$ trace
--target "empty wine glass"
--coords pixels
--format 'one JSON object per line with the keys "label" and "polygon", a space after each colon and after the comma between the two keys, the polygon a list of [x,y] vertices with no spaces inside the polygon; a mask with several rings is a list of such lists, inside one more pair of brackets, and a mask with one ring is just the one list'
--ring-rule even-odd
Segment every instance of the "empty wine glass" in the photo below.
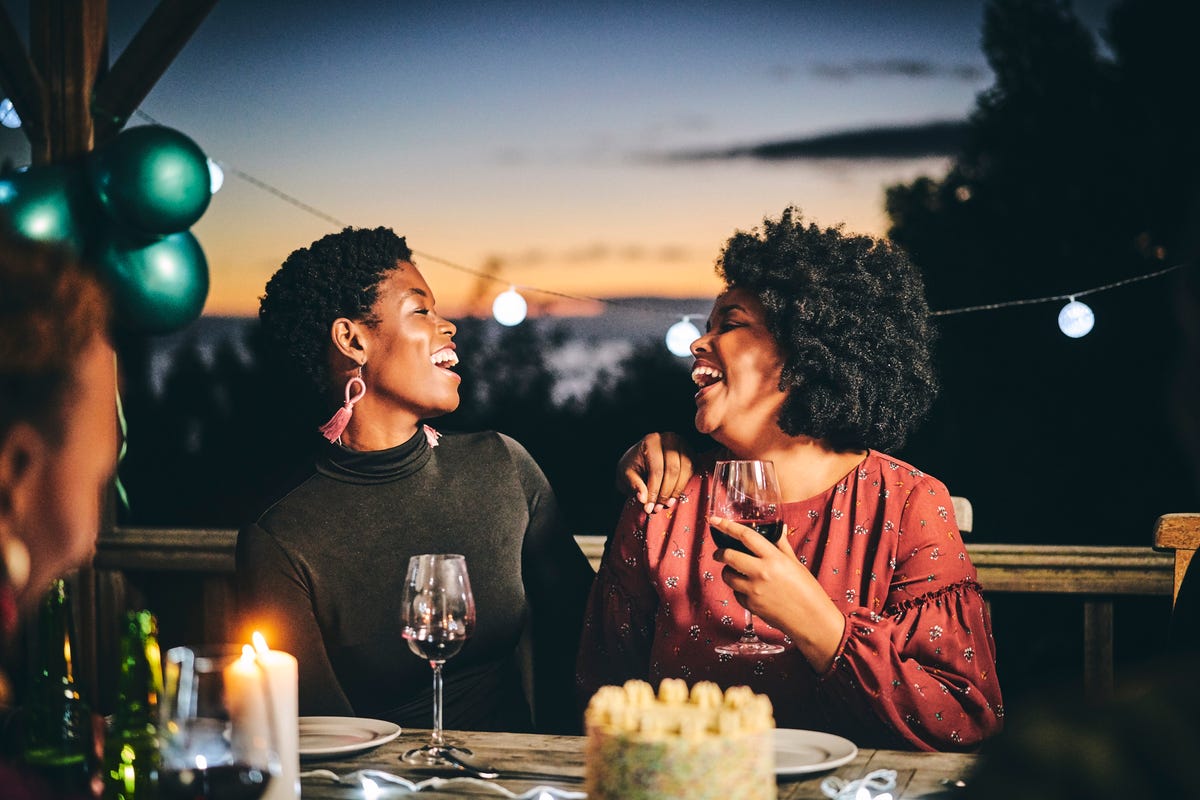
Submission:
{"label": "empty wine glass", "polygon": [[[752,528],[772,543],[777,542],[782,532],[783,523],[779,513],[780,493],[772,461],[759,460],[718,460],[715,466],[708,497],[708,516],[722,517]],[[752,613],[746,608],[744,630],[738,642],[716,646],[717,652],[735,655],[752,656],[780,653],[785,650],[782,646],[762,641],[755,633]],[[718,548],[729,548],[749,553],[748,549],[737,540],[711,527],[710,532]]]}
{"label": "empty wine glass", "polygon": [[433,728],[429,744],[406,752],[402,760],[415,764],[436,765],[446,763],[446,751],[470,752],[447,744],[443,737],[442,712],[442,667],[445,661],[459,652],[473,631],[475,620],[475,605],[469,582],[465,556],[450,554],[426,554],[410,557],[403,592],[401,611],[403,635],[411,651],[429,662],[433,672]]}
{"label": "empty wine glass", "polygon": [[254,800],[261,797],[281,770],[275,739],[274,717],[265,674],[254,659],[253,652],[239,654],[235,648],[199,651],[186,647],[175,647],[167,652],[164,674],[165,690],[158,733],[161,758],[158,786],[160,796],[177,800],[221,799]]}

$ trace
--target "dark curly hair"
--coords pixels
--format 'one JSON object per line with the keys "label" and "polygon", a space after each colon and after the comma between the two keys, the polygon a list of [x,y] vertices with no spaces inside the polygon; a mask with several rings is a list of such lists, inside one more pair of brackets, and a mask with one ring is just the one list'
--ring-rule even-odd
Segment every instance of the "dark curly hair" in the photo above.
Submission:
{"label": "dark curly hair", "polygon": [[887,451],[899,448],[928,411],[938,388],[929,350],[934,338],[921,275],[901,249],[883,240],[804,223],[800,210],[789,206],[777,221],[766,217],[761,230],[737,232],[730,238],[717,262],[717,271],[728,287],[752,292],[765,307],[766,325],[786,358],[779,387],[788,394],[777,422],[783,433],[821,438],[838,450],[870,448]]}
{"label": "dark curly hair", "polygon": [[77,264],[67,253],[47,245],[27,241],[0,227],[0,436],[21,420],[31,423],[56,444],[63,435],[63,408],[66,398],[75,388],[74,371],[81,355],[96,336],[108,337],[111,312],[109,294],[91,270]]}
{"label": "dark curly hair", "polygon": [[290,371],[298,372],[309,380],[318,393],[326,392],[329,378],[327,360],[330,325],[336,318],[345,317],[372,325],[378,322],[372,314],[380,282],[402,262],[411,262],[412,254],[404,239],[389,228],[359,229],[348,227],[340,232],[325,236],[308,247],[295,250],[270,279],[260,300],[259,318],[263,334],[276,359],[286,362]]}

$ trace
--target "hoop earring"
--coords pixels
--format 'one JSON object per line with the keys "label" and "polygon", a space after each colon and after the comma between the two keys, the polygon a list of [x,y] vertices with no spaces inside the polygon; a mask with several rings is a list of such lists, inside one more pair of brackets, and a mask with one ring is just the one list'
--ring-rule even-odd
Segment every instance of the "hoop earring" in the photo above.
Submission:
{"label": "hoop earring", "polygon": [[343,404],[326,423],[319,427],[318,430],[330,443],[339,441],[353,414],[353,406],[362,399],[366,392],[366,384],[362,377],[362,365],[360,365],[356,374],[350,377],[346,384],[344,395],[345,399]]}

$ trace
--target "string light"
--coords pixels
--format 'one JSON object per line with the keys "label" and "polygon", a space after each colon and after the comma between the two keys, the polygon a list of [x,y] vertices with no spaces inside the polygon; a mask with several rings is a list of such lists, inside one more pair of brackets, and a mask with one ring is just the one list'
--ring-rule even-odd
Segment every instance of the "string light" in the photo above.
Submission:
{"label": "string light", "polygon": [[1010,301],[930,312],[930,316],[943,316],[980,311],[1066,300],[1068,304],[1062,308],[1058,316],[1058,322],[1061,332],[1072,338],[1081,338],[1092,330],[1095,320],[1094,313],[1091,308],[1075,298],[1104,291],[1161,276],[1188,266],[1194,262],[1183,262],[1156,271],[1073,293]]}
{"label": "string light", "polygon": [[13,105],[12,101],[8,98],[4,98],[0,103],[0,125],[12,129],[20,128],[22,122]]}
{"label": "string light", "polygon": [[701,335],[699,329],[692,323],[690,315],[684,315],[680,321],[675,323],[668,329],[665,339],[668,350],[674,355],[680,357],[689,357],[691,353],[691,346]]}
{"label": "string light", "polygon": [[207,161],[210,178],[210,193],[214,195],[218,192],[223,185],[224,179],[224,174],[223,170],[219,164],[210,158]]}
{"label": "string light", "polygon": [[1080,338],[1088,334],[1094,328],[1094,313],[1090,307],[1072,297],[1069,303],[1060,310],[1058,317],[1058,324],[1061,331],[1067,336],[1073,338]]}
{"label": "string light", "polygon": [[[1194,262],[1183,262],[1160,270],[1072,293],[931,311],[930,317],[946,316],[1049,302],[1068,301],[1058,314],[1059,327],[1065,335],[1075,338],[1083,337],[1093,329],[1095,321],[1094,311],[1076,298],[1158,277],[1191,265]],[[529,305],[511,284],[509,289],[497,296],[493,304],[493,315],[502,325],[517,325],[526,318]],[[240,170],[226,165],[226,169],[237,177],[314,216],[344,229],[348,224]],[[666,337],[668,349],[678,357],[690,356],[690,344],[701,335],[687,314],[668,329]],[[414,255],[475,276],[499,282],[506,282],[503,278],[454,263],[433,255],[413,250]],[[628,304],[620,300],[570,294],[529,286],[521,286],[525,291],[616,306]],[[162,124],[139,108],[134,113],[153,124]],[[0,103],[0,118],[5,117],[4,105]],[[214,179],[214,193],[220,184]],[[217,165],[210,159],[210,169]]]}
{"label": "string light", "polygon": [[492,308],[494,318],[502,325],[513,326],[520,324],[526,317],[528,308],[527,303],[523,296],[518,292],[513,285],[507,290],[501,293],[495,298]]}

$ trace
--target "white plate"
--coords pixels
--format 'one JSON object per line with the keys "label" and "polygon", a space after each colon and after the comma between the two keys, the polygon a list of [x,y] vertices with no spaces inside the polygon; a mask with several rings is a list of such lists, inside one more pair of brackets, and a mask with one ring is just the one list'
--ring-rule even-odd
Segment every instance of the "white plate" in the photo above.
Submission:
{"label": "white plate", "polygon": [[858,752],[857,746],[843,737],[823,732],[794,729],[776,729],[774,733],[775,771],[777,776],[797,775],[831,769],[846,763],[854,758]]}
{"label": "white plate", "polygon": [[303,757],[308,757],[355,753],[370,750],[394,739],[400,734],[401,728],[394,723],[373,719],[349,717],[299,717],[299,754]]}

